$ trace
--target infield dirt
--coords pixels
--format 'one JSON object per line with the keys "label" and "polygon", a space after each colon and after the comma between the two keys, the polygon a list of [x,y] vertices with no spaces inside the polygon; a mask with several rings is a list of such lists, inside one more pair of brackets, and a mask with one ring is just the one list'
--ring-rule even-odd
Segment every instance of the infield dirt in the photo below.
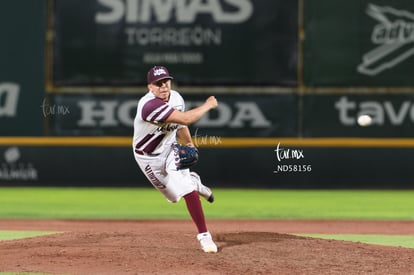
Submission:
{"label": "infield dirt", "polygon": [[45,236],[0,242],[0,271],[15,272],[34,272],[54,274],[236,274],[414,274],[414,249],[349,242],[306,238],[292,235],[296,233],[361,234],[385,234],[414,235],[414,221],[347,221],[243,220],[209,220],[208,224],[220,251],[214,255],[201,252],[196,236],[195,226],[188,220],[17,220],[0,220],[0,230],[35,230],[58,231],[62,233]]}

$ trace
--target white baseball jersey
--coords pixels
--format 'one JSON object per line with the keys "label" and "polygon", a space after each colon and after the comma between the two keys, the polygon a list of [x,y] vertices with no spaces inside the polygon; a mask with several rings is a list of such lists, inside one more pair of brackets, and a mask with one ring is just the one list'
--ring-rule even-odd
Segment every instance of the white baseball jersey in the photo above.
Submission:
{"label": "white baseball jersey", "polygon": [[171,90],[170,98],[167,102],[155,97],[150,91],[138,101],[137,113],[134,122],[134,130],[133,147],[135,160],[142,171],[155,188],[156,188],[171,202],[177,202],[185,195],[195,190],[198,183],[191,177],[189,169],[177,170],[176,161],[178,157],[172,148],[172,144],[176,142],[176,131],[184,126],[174,123],[166,123],[165,121],[174,109],[184,112],[184,101],[178,92]]}
{"label": "white baseball jersey", "polygon": [[134,120],[134,132],[133,145],[134,149],[149,154],[160,154],[176,140],[176,131],[184,126],[174,123],[165,123],[165,121],[174,109],[180,111],[184,111],[185,107],[184,100],[178,92],[171,90],[169,102],[166,102],[154,96],[152,92],[149,92],[139,100],[137,110],[136,116]]}

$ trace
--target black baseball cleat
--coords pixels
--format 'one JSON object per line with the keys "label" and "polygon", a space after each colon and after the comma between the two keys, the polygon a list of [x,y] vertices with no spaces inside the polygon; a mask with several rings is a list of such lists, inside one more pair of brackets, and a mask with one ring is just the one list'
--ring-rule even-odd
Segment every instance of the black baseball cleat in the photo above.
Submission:
{"label": "black baseball cleat", "polygon": [[197,189],[198,193],[203,197],[209,202],[211,203],[214,202],[214,196],[210,188],[207,187],[200,182]]}
{"label": "black baseball cleat", "polygon": [[204,197],[207,201],[211,203],[214,202],[214,196],[210,188],[209,188],[201,183],[201,180],[198,174],[194,172],[190,172],[191,175],[193,179],[194,184],[196,185],[196,189],[201,196]]}

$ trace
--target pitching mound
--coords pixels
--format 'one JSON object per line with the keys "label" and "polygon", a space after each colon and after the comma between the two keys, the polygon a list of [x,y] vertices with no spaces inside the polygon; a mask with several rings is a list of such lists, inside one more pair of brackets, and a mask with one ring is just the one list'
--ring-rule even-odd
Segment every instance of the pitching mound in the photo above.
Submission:
{"label": "pitching mound", "polygon": [[414,234],[414,222],[348,221],[284,221],[220,220],[208,221],[210,231],[219,247],[219,252],[215,254],[206,254],[200,250],[194,226],[190,221],[118,221],[0,220],[0,230],[36,230],[59,231],[63,233],[39,237],[0,242],[0,271],[19,272],[33,272],[57,274],[251,274],[412,274],[414,270],[414,249],[298,237],[291,234],[300,233],[410,234]]}

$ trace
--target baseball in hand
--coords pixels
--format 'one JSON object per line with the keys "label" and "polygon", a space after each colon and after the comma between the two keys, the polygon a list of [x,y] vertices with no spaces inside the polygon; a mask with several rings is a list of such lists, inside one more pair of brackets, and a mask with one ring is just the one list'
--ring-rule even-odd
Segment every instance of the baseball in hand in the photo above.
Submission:
{"label": "baseball in hand", "polygon": [[371,125],[372,121],[372,118],[368,115],[360,115],[357,120],[357,123],[361,126],[367,126]]}

